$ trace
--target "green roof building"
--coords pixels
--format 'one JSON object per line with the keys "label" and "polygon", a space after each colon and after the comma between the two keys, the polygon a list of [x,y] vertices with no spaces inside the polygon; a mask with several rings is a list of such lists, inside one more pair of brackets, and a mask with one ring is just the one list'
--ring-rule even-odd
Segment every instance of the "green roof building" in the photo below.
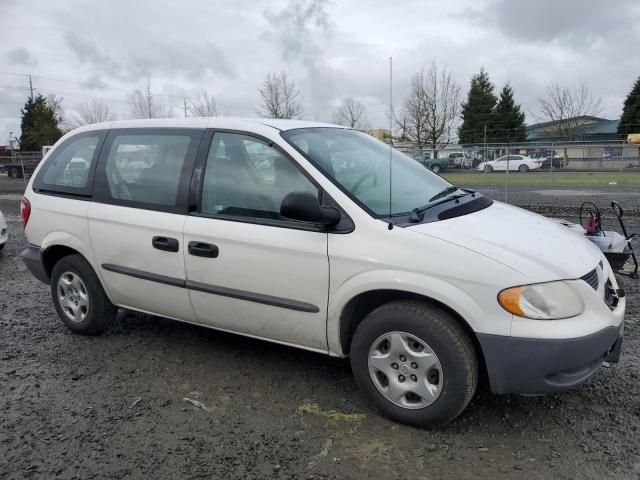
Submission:
{"label": "green roof building", "polygon": [[617,140],[623,140],[626,138],[618,134],[617,131],[619,120],[610,120],[592,116],[582,116],[571,119],[572,138],[567,138],[562,133],[563,129],[559,126],[560,122],[546,122],[530,125],[526,127],[527,141],[568,141],[566,140],[593,142]]}

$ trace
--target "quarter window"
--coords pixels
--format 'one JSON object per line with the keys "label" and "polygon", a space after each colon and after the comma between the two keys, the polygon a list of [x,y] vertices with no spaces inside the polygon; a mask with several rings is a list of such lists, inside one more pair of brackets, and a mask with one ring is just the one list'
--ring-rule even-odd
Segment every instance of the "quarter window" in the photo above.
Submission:
{"label": "quarter window", "polygon": [[309,191],[317,195],[319,190],[289,159],[269,143],[251,136],[233,133],[215,133],[209,152],[203,183],[201,209],[202,213],[210,214],[285,220],[280,215],[280,206],[284,197],[290,192],[299,191]]}
{"label": "quarter window", "polygon": [[36,181],[36,188],[54,191],[73,193],[85,193],[89,186],[90,173],[96,150],[102,138],[103,134],[99,132],[94,135],[84,135],[77,138],[73,138],[61,145],[53,152]]}
{"label": "quarter window", "polygon": [[107,181],[108,191],[112,199],[151,205],[176,207],[182,171],[195,140],[193,135],[186,134],[120,134],[113,137],[104,167]]}

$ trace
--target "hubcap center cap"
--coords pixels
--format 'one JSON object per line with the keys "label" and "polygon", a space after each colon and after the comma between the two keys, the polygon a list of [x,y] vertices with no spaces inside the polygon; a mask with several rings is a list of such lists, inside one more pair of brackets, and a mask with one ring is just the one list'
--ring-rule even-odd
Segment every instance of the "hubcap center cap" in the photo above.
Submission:
{"label": "hubcap center cap", "polygon": [[406,376],[407,375],[409,375],[411,371],[411,368],[406,364],[402,364],[400,367],[400,373],[401,373]]}

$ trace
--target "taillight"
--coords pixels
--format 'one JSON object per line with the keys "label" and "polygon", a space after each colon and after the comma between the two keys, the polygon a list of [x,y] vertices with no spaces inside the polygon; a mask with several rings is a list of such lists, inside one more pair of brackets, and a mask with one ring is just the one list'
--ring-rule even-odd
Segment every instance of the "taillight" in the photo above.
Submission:
{"label": "taillight", "polygon": [[27,224],[29,220],[31,212],[31,205],[29,200],[25,197],[23,197],[21,201],[21,208],[20,210],[21,220],[24,228]]}

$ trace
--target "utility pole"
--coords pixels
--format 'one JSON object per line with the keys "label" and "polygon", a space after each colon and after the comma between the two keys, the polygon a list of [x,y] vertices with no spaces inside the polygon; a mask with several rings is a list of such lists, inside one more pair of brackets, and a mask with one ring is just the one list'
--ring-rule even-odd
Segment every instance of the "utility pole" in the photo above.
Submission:
{"label": "utility pole", "polygon": [[184,99],[183,107],[184,111],[184,117],[186,118],[188,116],[187,113],[187,100],[185,96]]}
{"label": "utility pole", "polygon": [[29,76],[29,81],[30,97],[32,102],[34,98],[33,84],[32,86],[32,78],[30,74]]}

